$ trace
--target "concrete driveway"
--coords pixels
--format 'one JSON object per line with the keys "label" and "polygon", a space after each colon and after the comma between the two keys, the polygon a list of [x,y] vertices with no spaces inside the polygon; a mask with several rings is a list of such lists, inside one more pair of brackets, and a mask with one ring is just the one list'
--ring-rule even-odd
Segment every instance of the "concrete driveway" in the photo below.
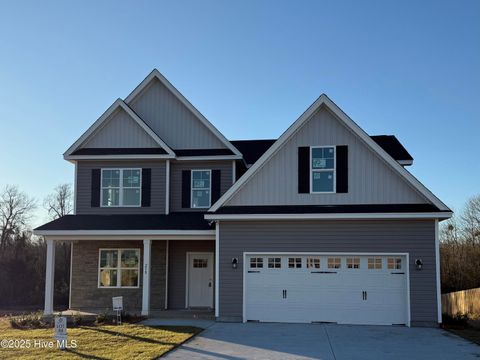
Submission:
{"label": "concrete driveway", "polygon": [[480,360],[480,347],[440,329],[373,326],[356,326],[325,324],[311,324],[237,323],[212,323],[212,325],[192,340],[166,355],[165,359],[221,359],[225,360],[252,359],[330,359],[338,360],[353,359],[472,359]]}

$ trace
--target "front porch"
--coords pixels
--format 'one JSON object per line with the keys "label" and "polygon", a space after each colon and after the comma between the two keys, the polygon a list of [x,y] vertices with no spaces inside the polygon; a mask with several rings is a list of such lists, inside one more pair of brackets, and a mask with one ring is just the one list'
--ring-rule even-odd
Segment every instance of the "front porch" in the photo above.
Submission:
{"label": "front porch", "polygon": [[[177,236],[152,236],[148,239],[139,240],[137,236],[105,236],[85,237],[73,239],[71,235],[65,237],[71,244],[71,269],[69,309],[61,313],[65,315],[95,316],[112,310],[112,297],[122,296],[124,312],[158,318],[180,318],[191,319],[200,318],[209,320],[214,318],[215,270],[215,230],[200,236],[187,235]],[[64,240],[59,237],[47,237],[47,256],[44,315],[50,315],[55,313],[53,301],[54,286],[55,242]],[[125,259],[127,254],[133,255],[133,259]]]}

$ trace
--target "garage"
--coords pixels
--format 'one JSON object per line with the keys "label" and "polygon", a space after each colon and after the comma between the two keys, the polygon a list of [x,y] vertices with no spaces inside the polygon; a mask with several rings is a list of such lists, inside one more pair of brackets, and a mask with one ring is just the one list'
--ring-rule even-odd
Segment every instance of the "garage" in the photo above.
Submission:
{"label": "garage", "polygon": [[280,253],[246,253],[244,257],[245,262],[244,287],[244,321],[311,323],[309,322],[328,322],[342,324],[409,325],[409,300],[407,254],[399,254],[294,253],[290,254]]}

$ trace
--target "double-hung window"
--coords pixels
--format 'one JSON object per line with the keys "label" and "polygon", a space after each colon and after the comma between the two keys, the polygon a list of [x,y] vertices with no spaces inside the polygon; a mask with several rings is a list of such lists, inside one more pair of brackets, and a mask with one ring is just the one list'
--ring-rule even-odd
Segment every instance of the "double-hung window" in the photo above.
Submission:
{"label": "double-hung window", "polygon": [[191,170],[191,208],[209,208],[211,205],[211,170]]}
{"label": "double-hung window", "polygon": [[98,285],[100,288],[123,287],[139,287],[140,249],[100,249],[99,262],[99,276]]}
{"label": "double-hung window", "polygon": [[101,174],[101,201],[102,207],[137,207],[141,205],[141,169],[102,169]]}
{"label": "double-hung window", "polygon": [[310,162],[311,166],[311,193],[330,193],[335,192],[335,174],[336,170],[335,147],[332,146],[328,147],[311,147],[311,160]]}

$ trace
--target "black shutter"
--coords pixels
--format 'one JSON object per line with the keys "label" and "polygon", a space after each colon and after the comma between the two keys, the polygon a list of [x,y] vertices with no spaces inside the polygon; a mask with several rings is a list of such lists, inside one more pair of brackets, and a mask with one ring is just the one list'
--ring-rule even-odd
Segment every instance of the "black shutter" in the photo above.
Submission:
{"label": "black shutter", "polygon": [[143,168],[142,171],[142,185],[141,192],[142,190],[141,199],[141,206],[144,207],[150,207],[151,205],[151,169],[149,168]]}
{"label": "black shutter", "polygon": [[191,171],[189,170],[183,170],[182,173],[182,208],[190,208],[191,206]]}
{"label": "black shutter", "polygon": [[221,170],[212,170],[212,177],[211,192],[212,190],[211,199],[211,205],[212,205],[220,198],[221,184]]}
{"label": "black shutter", "polygon": [[309,193],[310,191],[310,147],[299,147],[298,150],[298,193]]}
{"label": "black shutter", "polygon": [[336,193],[348,193],[348,145],[336,146]]}
{"label": "black shutter", "polygon": [[101,173],[101,169],[92,169],[91,174],[91,207],[99,207],[100,205],[100,191]]}

